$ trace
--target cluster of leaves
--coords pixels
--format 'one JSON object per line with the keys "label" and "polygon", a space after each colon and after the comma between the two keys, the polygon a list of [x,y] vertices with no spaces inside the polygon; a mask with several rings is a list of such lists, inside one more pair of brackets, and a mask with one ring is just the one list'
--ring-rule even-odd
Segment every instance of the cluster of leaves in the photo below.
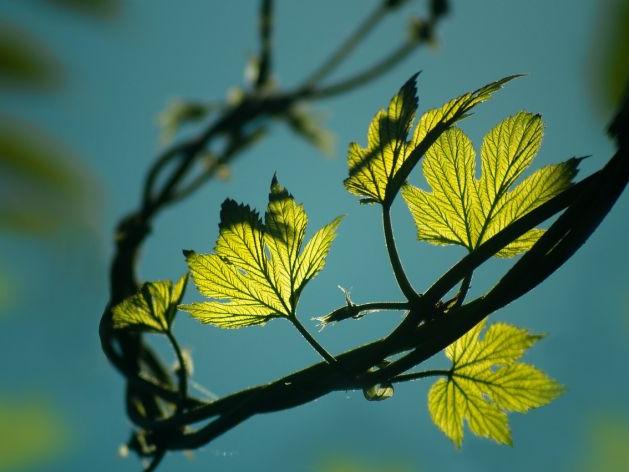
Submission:
{"label": "cluster of leaves", "polygon": [[[513,222],[570,186],[577,171],[578,159],[544,167],[517,184],[518,180],[531,164],[541,145],[543,126],[539,115],[521,112],[505,119],[486,135],[481,146],[481,177],[476,177],[476,159],[471,140],[454,124],[516,76],[510,76],[465,94],[423,114],[411,134],[418,103],[415,75],[400,90],[385,109],[378,112],[369,127],[367,148],[352,142],[348,152],[349,177],[344,182],[348,191],[362,198],[360,202],[380,204],[386,212],[400,191],[417,225],[419,239],[436,245],[459,244],[471,251]],[[303,208],[273,177],[264,221],[252,208],[229,199],[224,202],[220,214],[219,235],[213,252],[207,255],[185,250],[189,271],[199,292],[210,300],[178,306],[198,320],[222,328],[235,328],[263,324],[273,318],[288,318],[320,353],[322,349],[297,321],[296,312],[299,297],[304,287],[323,267],[341,219],[337,218],[322,228],[304,245],[308,217]],[[480,335],[485,323],[481,322],[444,351],[453,364],[448,371],[435,371],[446,377],[437,381],[429,392],[428,405],[433,421],[458,446],[462,445],[464,421],[473,433],[506,444],[512,443],[506,412],[523,412],[549,403],[563,391],[560,385],[533,366],[520,362],[523,353],[542,337],[500,322],[490,327],[482,340]],[[119,328],[132,326],[169,333],[176,306],[181,301],[186,277],[176,283],[160,282],[145,285],[139,292],[114,309],[114,325]],[[529,249],[544,232],[533,228],[495,255],[509,258]],[[411,171],[423,156],[423,175],[433,190],[428,192],[406,183]],[[366,398],[388,399],[394,391],[389,383],[383,383],[365,391]]]}

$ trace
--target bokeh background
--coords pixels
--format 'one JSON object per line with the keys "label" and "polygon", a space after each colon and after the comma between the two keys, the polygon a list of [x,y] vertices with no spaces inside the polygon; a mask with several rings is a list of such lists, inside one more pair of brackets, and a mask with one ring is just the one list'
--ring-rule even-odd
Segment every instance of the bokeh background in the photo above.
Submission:
{"label": "bokeh background", "polygon": [[[244,86],[243,66],[257,52],[257,1],[234,0],[228,2],[0,0],[0,470],[140,470],[139,460],[118,454],[131,429],[124,413],[122,380],[101,354],[97,332],[99,316],[107,298],[107,273],[115,222],[138,204],[142,177],[163,144],[157,118],[173,99],[222,100],[233,86]],[[542,113],[546,124],[544,145],[534,167],[580,155],[593,156],[582,163],[581,176],[601,167],[614,151],[605,131],[627,71],[628,1],[548,1],[488,2],[451,1],[451,14],[439,27],[435,46],[422,49],[378,81],[352,93],[312,105],[336,136],[335,156],[327,158],[278,122],[269,137],[248,151],[229,168],[229,180],[213,182],[186,201],[162,213],[144,250],[139,272],[146,279],[176,278],[186,269],[180,249],[210,250],[216,236],[219,204],[226,196],[263,208],[273,171],[306,208],[314,229],[339,214],[347,214],[323,273],[305,290],[300,307],[301,318],[315,331],[311,317],[323,315],[344,302],[337,284],[350,289],[355,302],[401,299],[386,259],[377,208],[360,206],[343,188],[346,145],[353,140],[364,142],[369,120],[411,74],[419,70],[420,107],[423,111],[463,92],[512,73],[525,73],[461,125],[479,146],[483,134],[504,117],[522,109]],[[379,403],[365,402],[361,392],[337,393],[296,409],[253,418],[197,452],[167,455],[161,470],[290,471],[350,470],[629,470],[629,378],[626,364],[629,353],[628,196],[624,195],[585,247],[539,288],[491,317],[549,334],[526,358],[566,385],[567,393],[548,407],[510,418],[515,447],[504,447],[467,435],[459,451],[431,423],[426,407],[427,381],[399,386],[393,399]],[[219,395],[275,378],[318,360],[290,325],[279,320],[264,327],[225,332],[198,324],[182,315],[174,331],[195,359],[194,382]],[[275,75],[281,86],[295,85],[320,63],[374,5],[376,0],[295,2],[277,1]],[[418,243],[407,208],[398,203],[394,209],[394,223],[404,264],[416,288],[425,287],[464,254],[459,248],[438,248]],[[414,0],[386,20],[333,79],[343,77],[390,50],[403,37],[409,15],[425,13],[425,2]],[[398,314],[382,313],[327,328],[316,336],[335,353],[384,334],[400,320]],[[508,266],[509,261],[493,261],[476,274],[471,295],[483,293]],[[159,339],[153,340],[168,360],[173,357]],[[441,354],[428,365],[447,366]],[[419,172],[413,173],[414,183],[424,185]],[[186,299],[199,297],[191,288]]]}

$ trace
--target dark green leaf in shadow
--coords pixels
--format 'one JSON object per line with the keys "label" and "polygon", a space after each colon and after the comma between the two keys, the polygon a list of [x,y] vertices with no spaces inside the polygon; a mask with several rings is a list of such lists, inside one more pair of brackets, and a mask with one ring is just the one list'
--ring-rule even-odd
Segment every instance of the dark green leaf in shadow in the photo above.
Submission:
{"label": "dark green leaf in shadow", "polygon": [[119,0],[43,0],[47,3],[79,13],[84,14],[103,19],[110,19],[118,15],[122,7],[122,2]]}
{"label": "dark green leaf in shadow", "polygon": [[592,79],[591,91],[601,106],[610,109],[618,104],[623,95],[629,79],[629,23],[629,0],[616,0],[598,3],[601,13],[601,17],[598,23],[592,42],[589,61],[587,61],[588,71]]}
{"label": "dark green leaf in shadow", "polygon": [[9,230],[24,233],[46,233],[68,224],[89,227],[94,225],[96,202],[95,186],[92,178],[74,162],[73,155],[58,142],[41,131],[27,124],[3,117],[0,121],[0,230]]}
{"label": "dark green leaf in shadow", "polygon": [[313,112],[304,104],[297,104],[289,110],[285,118],[291,130],[314,146],[327,156],[333,155],[335,147],[335,138],[334,134],[323,126],[323,120],[321,116]]}
{"label": "dark green leaf in shadow", "polygon": [[62,80],[62,67],[42,41],[35,38],[29,33],[7,23],[0,23],[0,86],[21,89],[47,90],[58,87]]}

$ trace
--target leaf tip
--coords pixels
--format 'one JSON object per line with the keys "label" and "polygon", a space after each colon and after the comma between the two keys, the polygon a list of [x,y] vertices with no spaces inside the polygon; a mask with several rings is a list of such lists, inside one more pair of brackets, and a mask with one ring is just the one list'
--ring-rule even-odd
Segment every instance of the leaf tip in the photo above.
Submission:
{"label": "leaf tip", "polygon": [[[194,255],[195,253],[195,251],[187,249],[183,249],[182,252],[185,258],[188,259]],[[185,276],[187,277],[187,273]]]}

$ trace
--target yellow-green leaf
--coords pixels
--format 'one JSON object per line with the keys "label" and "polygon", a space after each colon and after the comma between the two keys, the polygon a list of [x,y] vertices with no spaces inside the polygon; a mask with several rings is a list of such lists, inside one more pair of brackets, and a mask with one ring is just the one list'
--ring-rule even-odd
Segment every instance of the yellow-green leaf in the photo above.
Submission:
{"label": "yellow-green leaf", "polygon": [[131,327],[164,333],[170,331],[176,312],[177,306],[182,299],[187,281],[187,275],[183,275],[175,284],[168,280],[144,283],[138,292],[124,300],[113,308],[113,322],[116,329]]}
{"label": "yellow-green leaf", "polygon": [[[531,164],[541,145],[543,126],[540,116],[524,112],[520,112],[502,121],[485,136],[481,149],[481,177],[476,179],[476,159],[471,141],[459,128],[452,128],[444,132],[429,149],[423,162],[423,173],[433,192],[428,192],[407,184],[401,191],[414,219],[418,230],[418,238],[433,244],[459,244],[471,251],[516,220],[569,187],[577,171],[579,159],[574,158],[562,163],[543,167],[517,185],[516,181]],[[544,232],[539,229],[532,229],[501,250],[497,255],[501,257],[511,257],[529,249]]]}
{"label": "yellow-green leaf", "polygon": [[275,317],[294,317],[301,289],[325,266],[325,259],[336,234],[341,218],[337,218],[319,230],[307,244],[303,246],[308,220],[303,208],[273,177],[264,224],[257,212],[246,206],[228,199],[222,205],[218,239],[212,254],[187,253],[187,262],[194,281],[201,294],[212,300],[181,306],[199,321],[223,328],[237,328],[264,323]]}
{"label": "yellow-green leaf", "polygon": [[406,82],[392,99],[387,109],[380,110],[373,119],[368,129],[368,143],[366,149],[355,143],[351,143],[348,152],[349,177],[343,182],[349,192],[364,198],[360,201],[368,203],[384,203],[390,195],[398,190],[412,169],[430,146],[440,135],[457,121],[465,117],[474,106],[488,99],[507,82],[518,76],[510,76],[487,85],[473,92],[468,93],[448,102],[439,108],[427,111],[420,119],[411,139],[407,141],[409,133],[412,127],[417,106],[416,74]]}
{"label": "yellow-green leaf", "polygon": [[484,320],[447,348],[444,353],[453,362],[448,378],[438,380],[431,388],[428,395],[428,407],[433,421],[459,448],[462,444],[464,421],[475,435],[488,438],[502,444],[511,444],[511,434],[507,417],[508,412],[523,412],[548,404],[563,392],[563,387],[545,374],[531,365],[518,362],[527,349],[537,342],[541,336],[507,324],[499,323],[492,325],[480,340],[480,334],[485,324]]}
{"label": "yellow-green leaf", "polygon": [[401,87],[399,91],[391,100],[387,109],[380,110],[372,120],[368,132],[368,144],[365,149],[356,143],[351,143],[348,152],[348,158],[349,176],[344,183],[348,191],[356,195],[364,197],[369,201],[382,203],[385,198],[386,188],[389,181],[398,170],[407,154],[406,145],[406,139],[412,125],[417,107],[417,101],[416,74]]}

